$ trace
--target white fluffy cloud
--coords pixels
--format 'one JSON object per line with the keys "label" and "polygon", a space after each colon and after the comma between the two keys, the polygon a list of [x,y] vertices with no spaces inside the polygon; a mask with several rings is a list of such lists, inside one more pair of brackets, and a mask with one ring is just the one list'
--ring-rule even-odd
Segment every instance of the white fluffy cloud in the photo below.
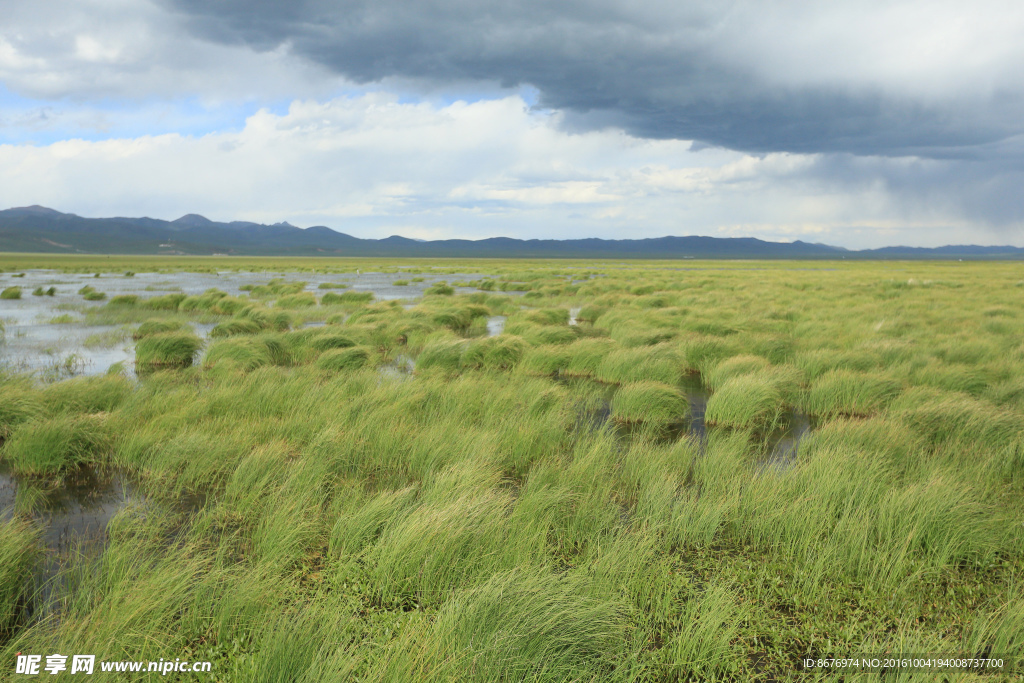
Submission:
{"label": "white fluffy cloud", "polygon": [[[557,114],[532,112],[519,96],[444,105],[402,102],[396,95],[377,93],[325,102],[295,101],[284,115],[262,110],[248,118],[242,130],[195,136],[174,134],[94,141],[66,140],[43,146],[0,145],[0,204],[42,204],[87,215],[149,215],[166,219],[196,211],[218,220],[290,221],[302,225],[323,224],[361,236],[380,237],[395,233],[424,238],[511,235],[522,237],[647,237],[667,234],[756,235],[772,239],[802,239],[856,247],[888,242],[943,243],[953,242],[968,220],[948,220],[964,207],[925,208],[908,205],[875,179],[890,160],[855,160],[868,168],[837,167],[833,157],[777,153],[757,157],[719,149],[692,150],[689,142],[643,140],[612,130],[573,134],[560,128]],[[849,182],[849,175],[859,173],[866,179],[860,184]],[[973,234],[977,241],[991,241],[999,236]]]}

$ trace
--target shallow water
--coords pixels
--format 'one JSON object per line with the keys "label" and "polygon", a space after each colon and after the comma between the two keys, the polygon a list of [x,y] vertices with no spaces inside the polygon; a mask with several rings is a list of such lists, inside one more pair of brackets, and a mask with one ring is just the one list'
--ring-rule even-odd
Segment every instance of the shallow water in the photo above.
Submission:
{"label": "shallow water", "polygon": [[491,337],[499,335],[503,332],[507,318],[507,316],[492,316],[487,319],[487,336]]}
{"label": "shallow water", "polygon": [[689,419],[686,427],[689,434],[703,441],[707,439],[707,426],[705,422],[705,417],[708,401],[710,397],[710,391],[702,384],[699,375],[688,375],[683,381],[681,388],[689,405]]}
{"label": "shallow water", "polygon": [[64,592],[57,577],[67,560],[77,552],[101,552],[106,545],[108,524],[115,515],[139,496],[126,478],[116,474],[104,474],[86,466],[55,483],[15,475],[0,461],[0,519],[6,520],[13,516],[15,502],[20,488],[28,489],[34,493],[29,517],[43,530],[40,538],[43,550],[43,560],[36,565],[33,578],[37,589],[25,609],[25,616],[30,618],[56,609],[54,600]]}
{"label": "shallow water", "polygon": [[378,368],[381,377],[389,380],[404,381],[412,378],[415,367],[415,361],[410,357],[403,355],[398,355],[392,361],[381,366]]}
{"label": "shallow water", "polygon": [[201,494],[183,494],[170,501],[156,501],[145,495],[140,486],[128,475],[115,471],[102,471],[86,466],[67,474],[58,481],[16,475],[0,461],[0,520],[10,519],[14,514],[14,506],[20,488],[34,490],[29,517],[42,528],[41,540],[44,558],[37,566],[33,577],[37,590],[29,604],[25,606],[26,616],[31,617],[60,608],[55,600],[65,593],[59,575],[68,560],[78,552],[101,555],[107,543],[109,522],[123,509],[134,506],[149,508],[156,507],[192,514],[206,504],[206,496]]}
{"label": "shallow water", "polygon": [[26,372],[42,372],[58,379],[66,375],[84,375],[104,374],[114,363],[124,363],[128,369],[133,365],[134,353],[134,344],[130,338],[103,345],[87,345],[88,337],[120,333],[120,326],[114,325],[49,324],[32,322],[13,326],[8,324],[4,342],[0,347],[0,362],[16,370]]}
{"label": "shallow water", "polygon": [[46,550],[50,553],[68,552],[78,542],[105,539],[105,530],[110,519],[133,499],[141,500],[141,493],[120,473],[102,473],[90,467],[84,467],[55,483],[16,475],[0,461],[0,516],[7,517],[12,514],[19,487],[35,488],[40,494],[30,516],[46,528],[42,538]]}
{"label": "shallow water", "polygon": [[760,461],[759,466],[760,470],[768,470],[783,471],[793,464],[796,458],[799,444],[803,438],[815,428],[815,421],[811,416],[795,411],[789,411],[783,418],[781,427],[768,436],[766,440],[766,457]]}
{"label": "shallow water", "polygon": [[[4,322],[5,331],[0,347],[0,365],[22,372],[38,372],[50,380],[69,376],[105,374],[115,363],[123,363],[126,370],[131,370],[134,359],[134,344],[130,339],[118,344],[88,347],[85,342],[89,336],[116,333],[120,325],[86,326],[81,324],[83,311],[105,305],[114,296],[128,294],[148,298],[172,292],[196,295],[215,288],[235,296],[246,295],[240,288],[246,285],[260,285],[279,278],[287,282],[306,282],[305,290],[320,296],[329,291],[372,292],[377,300],[418,299],[435,282],[483,279],[485,275],[477,273],[442,274],[419,274],[425,281],[394,287],[393,282],[403,276],[389,273],[361,273],[351,274],[254,272],[190,273],[139,273],[131,277],[115,274],[70,274],[49,270],[26,270],[24,277],[14,278],[12,273],[0,273],[0,289],[12,286],[22,287],[22,298],[18,300],[0,300],[0,320]],[[77,292],[87,284],[106,294],[106,301],[88,302]],[[31,293],[37,286],[45,289],[52,286],[57,290],[54,296],[36,296]],[[194,324],[197,334],[206,338],[214,323]],[[320,283],[342,283],[348,286],[344,289],[319,289]],[[67,323],[50,323],[54,318],[67,315],[73,320]],[[475,292],[474,288],[456,287],[458,293]],[[323,323],[307,322],[305,326],[316,326]]]}

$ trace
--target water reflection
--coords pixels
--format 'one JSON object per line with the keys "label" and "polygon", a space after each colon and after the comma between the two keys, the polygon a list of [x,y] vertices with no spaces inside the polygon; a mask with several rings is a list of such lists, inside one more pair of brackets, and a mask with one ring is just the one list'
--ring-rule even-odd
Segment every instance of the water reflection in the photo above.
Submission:
{"label": "water reflection", "polygon": [[507,318],[507,316],[490,316],[487,321],[487,336],[491,337],[499,335],[503,332]]}
{"label": "water reflection", "polygon": [[[131,277],[119,274],[72,274],[46,270],[26,270],[24,277],[12,278],[10,274],[0,274],[0,288],[15,285],[22,287],[22,299],[0,301],[0,315],[5,331],[0,337],[0,365],[16,372],[37,372],[47,379],[59,379],[66,376],[105,374],[112,365],[120,363],[126,368],[133,367],[134,347],[130,340],[125,343],[96,344],[95,340],[104,336],[112,337],[122,329],[120,325],[81,325],[82,313],[103,306],[116,295],[136,295],[143,299],[171,292],[197,295],[214,288],[235,296],[248,296],[242,287],[264,285],[275,279],[291,282],[305,282],[304,290],[320,296],[329,291],[371,292],[376,300],[417,299],[433,284],[440,281],[469,281],[487,278],[486,273],[418,274],[421,281],[402,286],[394,286],[395,273],[278,273],[274,272],[166,273],[139,273]],[[104,301],[86,301],[78,292],[86,284],[107,295]],[[505,320],[499,316],[489,321],[489,335],[500,334]],[[206,337],[215,323],[193,323],[198,335]],[[54,296],[34,296],[31,292],[40,287],[44,290],[55,287]],[[306,327],[319,326],[320,321],[305,322]],[[322,284],[344,286],[320,288]],[[522,292],[507,292],[512,297]],[[460,287],[459,291],[476,291]]]}

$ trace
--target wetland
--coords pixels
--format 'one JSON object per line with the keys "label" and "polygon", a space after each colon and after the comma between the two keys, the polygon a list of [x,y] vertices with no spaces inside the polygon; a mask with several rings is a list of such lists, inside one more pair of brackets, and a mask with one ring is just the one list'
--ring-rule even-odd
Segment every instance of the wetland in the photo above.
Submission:
{"label": "wetland", "polygon": [[[830,679],[835,674],[801,672],[799,659],[869,652],[1004,656],[1008,681],[1024,671],[1024,271],[1015,263],[637,262],[0,256],[0,658],[13,661],[14,652],[86,652],[112,659],[186,658],[213,662],[212,680],[227,681],[637,681]],[[946,680],[943,674],[895,674],[885,680]]]}

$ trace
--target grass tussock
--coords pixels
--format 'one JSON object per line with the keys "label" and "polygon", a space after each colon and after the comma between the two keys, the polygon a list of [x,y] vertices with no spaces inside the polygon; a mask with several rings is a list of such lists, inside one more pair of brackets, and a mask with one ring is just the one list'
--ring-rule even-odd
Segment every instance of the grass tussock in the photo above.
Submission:
{"label": "grass tussock", "polygon": [[86,285],[80,289],[78,293],[87,301],[101,301],[106,299],[106,293],[96,290],[93,286]]}
{"label": "grass tussock", "polygon": [[890,408],[891,412],[916,430],[934,444],[965,443],[974,443],[989,447],[1014,441],[1021,433],[1021,421],[1014,413],[962,394],[922,389],[906,391]]}
{"label": "grass tussock", "polygon": [[463,368],[480,369],[509,370],[517,366],[522,359],[528,347],[525,341],[512,335],[499,335],[499,336],[482,339],[471,342],[467,347],[461,361]]}
{"label": "grass tussock", "polygon": [[678,384],[682,379],[684,367],[681,360],[670,345],[626,349],[624,348],[615,349],[603,357],[594,374],[595,378],[605,382],[621,384],[640,381],[654,381],[672,385]]}
{"label": "grass tussock", "polygon": [[141,298],[137,295],[116,295],[110,299],[106,305],[111,307],[126,306],[136,306]]}
{"label": "grass tussock", "polygon": [[158,334],[187,331],[191,329],[188,324],[180,321],[160,319],[155,318],[144,321],[132,334],[132,338],[137,341],[146,337]]}
{"label": "grass tussock", "polygon": [[707,403],[706,420],[708,424],[744,429],[770,429],[777,423],[783,410],[783,397],[776,384],[768,379],[754,375],[745,375],[727,380],[712,395]]}
{"label": "grass tussock", "polygon": [[536,376],[552,376],[567,369],[572,355],[568,347],[561,345],[545,346],[527,347],[521,362],[518,366],[519,371]]}
{"label": "grass tussock", "polygon": [[888,377],[840,370],[833,370],[817,378],[809,387],[803,409],[809,414],[832,417],[839,416],[870,416],[880,411],[900,393],[901,385]]}
{"label": "grass tussock", "polygon": [[170,293],[172,294],[161,295],[143,300],[139,303],[140,307],[148,310],[169,311],[178,311],[180,304],[188,297],[184,294],[180,293]]}
{"label": "grass tussock", "polygon": [[[257,305],[250,305],[239,309],[234,315],[236,320],[230,321],[243,323],[247,329],[253,329],[253,324],[260,330],[270,330],[280,332],[289,330],[293,324],[293,315],[285,310],[267,309]],[[234,336],[228,334],[226,336]]]}
{"label": "grass tussock", "polygon": [[351,291],[338,294],[331,292],[324,294],[320,300],[320,304],[324,306],[333,305],[364,305],[373,301],[374,295],[370,292],[362,292]]}
{"label": "grass tussock", "polygon": [[219,338],[236,336],[241,335],[250,335],[262,332],[264,328],[256,321],[249,319],[234,319],[229,321],[217,324],[210,330],[209,335],[212,338]]}
{"label": "grass tussock", "polygon": [[101,376],[73,378],[49,385],[41,392],[40,397],[50,412],[73,413],[106,413],[114,410],[128,399],[134,393],[131,381],[119,374]]}
{"label": "grass tussock", "polygon": [[322,370],[333,372],[340,372],[356,370],[368,365],[371,360],[371,351],[364,347],[353,347],[351,348],[336,348],[328,350],[321,354],[316,362],[316,366]]}
{"label": "grass tussock", "polygon": [[284,296],[275,300],[274,304],[276,308],[291,309],[309,308],[317,305],[317,300],[314,294],[310,292],[303,292]]}
{"label": "grass tussock", "polygon": [[217,368],[222,367],[251,371],[263,367],[278,365],[287,365],[291,363],[291,357],[287,347],[280,339],[264,336],[248,338],[234,338],[215,341],[207,349],[203,359],[203,365],[207,368]]}
{"label": "grass tussock", "polygon": [[467,344],[461,340],[443,336],[439,336],[432,339],[425,344],[417,359],[416,364],[417,371],[436,370],[455,374],[461,366],[462,355]]}
{"label": "grass tussock", "polygon": [[141,338],[136,344],[136,367],[141,371],[151,371],[163,369],[184,368],[192,365],[195,355],[203,347],[203,341],[197,336],[190,332],[180,331],[154,334]]}
{"label": "grass tussock", "polygon": [[44,404],[39,390],[27,382],[8,382],[0,383],[0,390],[3,394],[4,400],[0,402],[0,439],[8,439],[17,426],[38,416],[44,412]]}
{"label": "grass tussock", "polygon": [[59,415],[26,423],[18,427],[4,445],[2,451],[4,458],[16,472],[31,475],[56,475],[86,464],[93,464],[99,462],[110,445],[111,438],[108,424],[103,416]]}
{"label": "grass tussock", "polygon": [[659,425],[682,422],[688,417],[689,409],[685,396],[673,386],[651,381],[643,381],[624,385],[616,393],[612,401],[612,417],[618,421],[627,423],[638,422]]}
{"label": "grass tussock", "polygon": [[550,573],[511,571],[495,575],[483,585],[461,593],[443,609],[421,638],[407,637],[398,643],[392,658],[381,662],[374,671],[379,680],[420,680],[439,681],[460,678],[473,681],[518,680],[591,680],[612,675],[607,660],[622,648],[622,638],[626,625],[622,613],[624,606],[615,600],[601,599],[589,595],[585,584],[577,580],[563,580]]}

